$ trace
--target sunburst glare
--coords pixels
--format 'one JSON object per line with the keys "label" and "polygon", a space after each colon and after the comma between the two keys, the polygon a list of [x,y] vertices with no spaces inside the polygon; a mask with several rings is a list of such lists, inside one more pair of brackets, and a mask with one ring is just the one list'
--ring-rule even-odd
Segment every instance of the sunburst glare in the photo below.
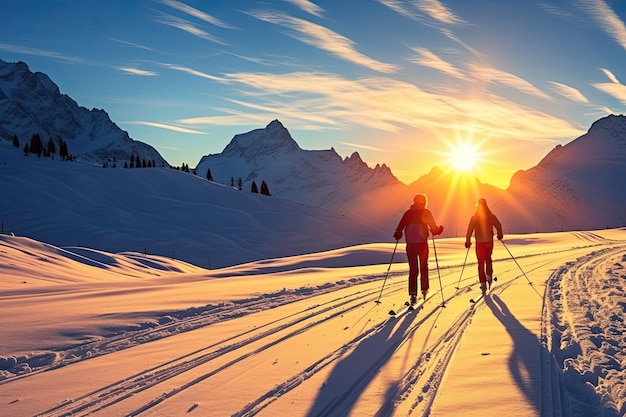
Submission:
{"label": "sunburst glare", "polygon": [[455,171],[468,173],[472,173],[477,169],[479,164],[482,160],[478,146],[474,144],[469,140],[463,142],[457,141],[457,144],[449,145],[451,148],[447,156],[449,168]]}

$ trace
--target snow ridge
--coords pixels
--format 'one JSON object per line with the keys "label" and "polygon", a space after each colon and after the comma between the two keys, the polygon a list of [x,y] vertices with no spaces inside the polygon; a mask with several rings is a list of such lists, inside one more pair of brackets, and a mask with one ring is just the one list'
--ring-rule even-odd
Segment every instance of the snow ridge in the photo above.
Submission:
{"label": "snow ridge", "polygon": [[124,161],[130,161],[131,154],[138,155],[147,161],[154,161],[156,166],[169,166],[163,157],[151,146],[145,143],[133,140],[111,120],[106,112],[101,109],[89,110],[80,106],[68,96],[61,93],[57,85],[44,73],[32,73],[25,62],[9,63],[0,60],[0,139],[11,142],[15,134],[22,146],[28,143],[33,135],[39,134],[45,144],[51,138],[56,142],[58,150],[60,140],[66,141],[70,154],[83,161],[99,164],[114,160],[123,165]]}

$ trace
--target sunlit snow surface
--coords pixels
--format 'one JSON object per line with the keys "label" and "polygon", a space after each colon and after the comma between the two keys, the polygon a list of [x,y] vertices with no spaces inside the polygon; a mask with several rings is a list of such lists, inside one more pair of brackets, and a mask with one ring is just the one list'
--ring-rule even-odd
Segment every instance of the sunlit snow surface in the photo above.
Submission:
{"label": "sunlit snow surface", "polygon": [[[505,416],[622,416],[626,411],[625,393],[626,230],[504,236],[506,246],[496,241],[494,269],[498,280],[487,297],[473,304],[468,301],[479,296],[474,250],[463,267],[466,251],[460,238],[431,241],[430,294],[422,310],[394,319],[387,315],[406,301],[406,267],[401,244],[389,269],[394,244],[364,245],[294,257],[271,259],[211,271],[169,258],[133,253],[112,253],[76,246],[60,248],[20,236],[0,235],[0,378],[0,414],[10,416],[104,415],[233,416],[426,416]],[[373,265],[361,266],[373,258],[382,260]]]}

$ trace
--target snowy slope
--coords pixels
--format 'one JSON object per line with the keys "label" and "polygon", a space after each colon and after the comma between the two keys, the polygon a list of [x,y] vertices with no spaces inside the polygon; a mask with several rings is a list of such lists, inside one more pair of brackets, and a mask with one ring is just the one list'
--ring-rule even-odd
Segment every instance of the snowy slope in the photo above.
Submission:
{"label": "snowy slope", "polygon": [[[463,268],[463,239],[444,239],[437,241],[438,268],[431,262],[431,294],[421,310],[393,319],[386,312],[401,305],[406,298],[406,263],[394,263],[387,280],[385,263],[362,267],[333,264],[338,254],[358,265],[369,258],[389,259],[394,245],[365,246],[238,266],[216,271],[205,270],[164,257],[144,256],[136,253],[116,254],[79,247],[60,248],[24,238],[0,235],[0,315],[3,321],[0,343],[0,414],[14,417],[39,416],[286,416],[519,416],[617,417],[626,414],[624,333],[626,295],[622,283],[626,268],[626,230],[592,232],[512,235],[494,249],[497,282],[487,297],[472,305],[469,300],[479,295],[474,257]],[[283,262],[296,268],[276,273]]]}
{"label": "snowy slope", "polygon": [[302,254],[312,250],[316,251],[387,240],[387,232],[351,218],[278,198],[233,189],[181,171],[167,168],[134,169],[108,168],[81,163],[23,156],[22,151],[0,141],[0,193],[3,197],[0,213],[4,231],[26,236],[59,246],[85,246],[110,252],[135,251],[171,257],[205,267],[221,267],[248,261]]}
{"label": "snowy slope", "polygon": [[80,106],[68,96],[60,93],[58,86],[45,74],[38,72],[32,73],[24,62],[8,63],[0,60],[0,138],[10,143],[16,135],[22,147],[29,142],[34,134],[38,134],[46,144],[51,137],[56,143],[59,150],[60,139],[67,142],[70,154],[81,160],[95,163],[101,165],[105,162],[116,160],[118,164],[123,165],[124,161],[130,161],[131,154],[138,155],[147,161],[153,161],[157,167],[169,165],[153,147],[142,142],[132,140],[127,133],[114,124],[104,110],[96,109],[89,110]]}
{"label": "snowy slope", "polygon": [[621,226],[626,224],[626,194],[615,190],[622,189],[626,174],[626,116],[611,115],[595,122],[586,134],[563,146],[558,146],[545,157],[537,166],[526,171],[520,171],[513,177],[509,188],[510,198],[525,202],[525,206],[528,211],[542,213],[535,221],[541,229],[558,230],[573,230]]}

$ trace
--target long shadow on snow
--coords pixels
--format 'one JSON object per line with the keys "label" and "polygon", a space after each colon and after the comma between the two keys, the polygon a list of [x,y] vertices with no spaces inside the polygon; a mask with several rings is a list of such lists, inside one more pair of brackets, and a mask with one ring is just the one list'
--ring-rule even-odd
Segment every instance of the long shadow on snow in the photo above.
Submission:
{"label": "long shadow on snow", "polygon": [[403,336],[416,314],[402,316],[400,324],[393,317],[381,326],[380,330],[372,334],[357,345],[348,356],[342,358],[334,368],[319,392],[306,417],[320,417],[324,416],[341,417],[348,416],[352,408],[378,371],[391,357],[404,338]]}
{"label": "long shadow on snow", "polygon": [[485,303],[489,307],[496,318],[500,321],[507,331],[513,341],[514,348],[509,358],[509,370],[512,377],[529,402],[536,407],[537,415],[541,414],[542,394],[541,389],[542,385],[541,376],[542,376],[541,363],[541,349],[545,349],[540,343],[536,335],[523,326],[515,316],[513,316],[507,306],[496,294],[485,297]]}

